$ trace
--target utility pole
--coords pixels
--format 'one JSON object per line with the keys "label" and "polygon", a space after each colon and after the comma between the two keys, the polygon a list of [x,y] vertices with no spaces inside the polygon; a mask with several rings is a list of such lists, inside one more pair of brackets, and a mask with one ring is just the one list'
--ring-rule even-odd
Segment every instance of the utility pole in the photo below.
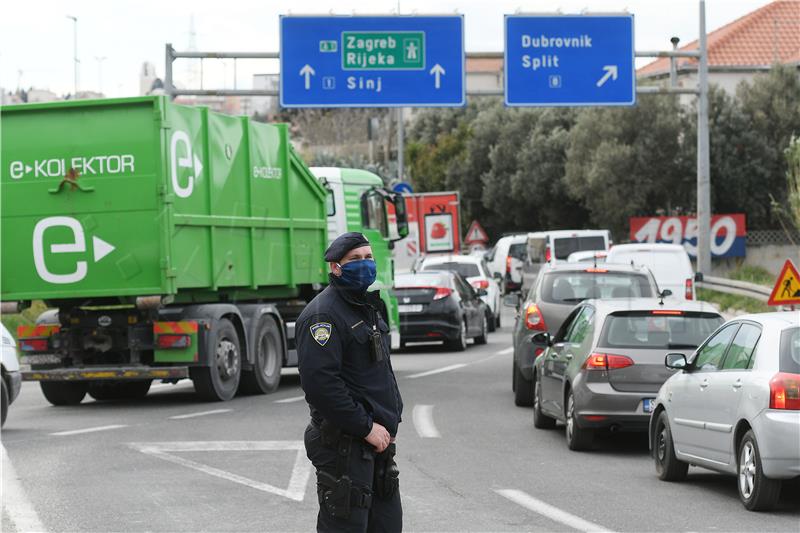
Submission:
{"label": "utility pole", "polygon": [[102,72],[102,62],[108,58],[105,56],[95,56],[95,60],[97,61],[98,67],[98,92],[103,95]]}
{"label": "utility pole", "polygon": [[697,170],[697,270],[707,275],[711,274],[710,228],[710,165],[709,127],[708,116],[708,78],[707,45],[705,13],[705,0],[699,0],[699,7],[699,52],[698,85],[699,93],[697,109],[697,149],[698,153]]}
{"label": "utility pole", "polygon": [[69,15],[66,15],[66,18],[73,20],[73,31],[74,37],[73,41],[74,49],[74,87],[73,98],[77,97],[78,89],[79,66],[79,62],[77,48],[77,17]]}

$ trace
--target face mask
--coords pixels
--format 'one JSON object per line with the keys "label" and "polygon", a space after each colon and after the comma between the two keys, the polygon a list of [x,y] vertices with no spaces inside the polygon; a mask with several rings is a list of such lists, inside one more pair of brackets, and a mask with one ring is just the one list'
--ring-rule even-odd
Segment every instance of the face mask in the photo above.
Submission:
{"label": "face mask", "polygon": [[374,260],[367,259],[352,261],[340,266],[341,270],[341,274],[340,279],[343,284],[354,289],[365,291],[376,279],[376,264]]}

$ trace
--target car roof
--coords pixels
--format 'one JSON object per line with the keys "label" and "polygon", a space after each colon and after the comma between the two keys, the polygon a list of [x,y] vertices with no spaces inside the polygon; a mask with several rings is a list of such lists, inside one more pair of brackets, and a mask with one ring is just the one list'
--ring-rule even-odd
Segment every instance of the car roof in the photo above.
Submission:
{"label": "car roof", "polygon": [[629,243],[623,244],[614,245],[609,252],[617,253],[618,252],[668,252],[685,252],[685,248],[681,245],[677,244],[657,243]]}
{"label": "car roof", "polygon": [[581,230],[558,230],[534,232],[528,233],[528,237],[545,237],[549,236],[555,238],[559,238],[577,236],[600,236],[598,235],[606,236],[610,234],[609,230],[599,229],[589,230],[583,229]]}
{"label": "car roof", "polygon": [[692,300],[672,299],[666,298],[661,304],[662,300],[658,298],[619,298],[615,299],[593,299],[585,300],[581,303],[588,303],[595,307],[600,314],[608,314],[619,311],[639,311],[662,310],[670,310],[692,312],[703,312],[714,313],[721,316],[721,313],[708,302]]}
{"label": "car roof", "polygon": [[505,235],[498,239],[498,243],[502,241],[508,241],[515,244],[518,243],[524,243],[528,237],[528,233],[517,233],[519,234]]}
{"label": "car roof", "polygon": [[750,320],[765,325],[775,326],[780,329],[785,329],[789,327],[800,327],[800,311],[777,311],[773,312],[757,313],[737,316],[732,320]]}
{"label": "car roof", "polygon": [[597,269],[598,271],[619,272],[649,273],[649,269],[645,266],[637,265],[632,265],[628,263],[604,263],[600,264],[596,267],[588,263],[569,263],[561,262],[559,263],[547,263],[542,266],[542,271],[567,272],[584,272],[588,269]]}
{"label": "car roof", "polygon": [[423,264],[433,265],[437,264],[454,262],[457,263],[467,263],[480,264],[483,260],[483,256],[456,254],[451,255],[446,255],[426,256],[423,260]]}

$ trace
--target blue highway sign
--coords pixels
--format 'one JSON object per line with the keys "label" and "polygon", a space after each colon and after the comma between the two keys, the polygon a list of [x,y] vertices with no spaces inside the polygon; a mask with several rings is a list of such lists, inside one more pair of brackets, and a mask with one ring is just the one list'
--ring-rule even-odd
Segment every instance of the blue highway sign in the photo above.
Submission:
{"label": "blue highway sign", "polygon": [[617,15],[555,15],[551,16],[505,15],[505,103],[509,106],[595,106],[634,105],[636,100],[634,57],[634,31],[633,14]]}
{"label": "blue highway sign", "polygon": [[465,105],[465,82],[464,25],[462,16],[394,16],[372,17],[346,16],[282,16],[280,24],[280,70],[280,101],[282,107],[394,107],[461,106]]}

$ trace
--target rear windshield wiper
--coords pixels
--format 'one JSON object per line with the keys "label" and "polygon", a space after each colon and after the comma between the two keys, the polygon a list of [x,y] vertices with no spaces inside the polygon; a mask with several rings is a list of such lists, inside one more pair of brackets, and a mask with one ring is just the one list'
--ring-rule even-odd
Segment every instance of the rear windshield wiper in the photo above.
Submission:
{"label": "rear windshield wiper", "polygon": [[668,346],[669,349],[676,349],[687,348],[692,349],[697,348],[697,345],[693,344],[670,343],[669,343]]}
{"label": "rear windshield wiper", "polygon": [[580,302],[588,298],[584,297],[574,297],[572,298],[565,298],[561,299],[561,301],[566,302],[571,302],[569,303],[576,302]]}

